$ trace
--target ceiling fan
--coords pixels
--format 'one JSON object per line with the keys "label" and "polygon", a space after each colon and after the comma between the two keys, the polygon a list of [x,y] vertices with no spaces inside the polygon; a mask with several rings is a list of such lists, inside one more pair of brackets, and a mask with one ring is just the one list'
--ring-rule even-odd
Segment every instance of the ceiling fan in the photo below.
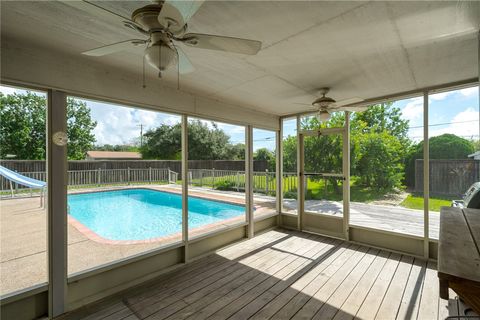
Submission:
{"label": "ceiling fan", "polygon": [[[124,26],[137,31],[146,38],[140,39],[130,39],[86,51],[82,53],[91,56],[101,56],[125,50],[137,46],[146,46],[144,53],[144,59],[159,72],[159,77],[168,68],[177,64],[179,73],[189,73],[195,69],[184,52],[178,44],[199,48],[253,55],[261,49],[261,41],[215,35],[196,33],[187,33],[188,27],[187,22],[198,10],[204,1],[182,1],[160,0],[133,11],[130,19],[125,19]],[[92,2],[83,1],[114,14],[116,14]]]}
{"label": "ceiling fan", "polygon": [[[365,99],[357,98],[357,97],[344,100],[338,102],[332,98],[326,96],[331,88],[325,87],[318,90],[322,96],[313,101],[311,105],[318,108],[317,119],[320,121],[329,121],[332,112],[341,111],[346,111],[359,112],[367,110],[368,106],[348,106],[355,103],[361,102]],[[309,105],[307,104],[301,104],[304,105]]]}

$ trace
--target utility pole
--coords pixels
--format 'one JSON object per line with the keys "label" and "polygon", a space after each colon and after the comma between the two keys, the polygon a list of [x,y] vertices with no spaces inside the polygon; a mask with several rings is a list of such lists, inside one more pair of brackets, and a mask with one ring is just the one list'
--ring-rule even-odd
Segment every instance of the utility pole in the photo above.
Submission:
{"label": "utility pole", "polygon": [[143,146],[143,125],[142,123],[136,126],[139,127],[140,127],[140,148],[144,147]]}

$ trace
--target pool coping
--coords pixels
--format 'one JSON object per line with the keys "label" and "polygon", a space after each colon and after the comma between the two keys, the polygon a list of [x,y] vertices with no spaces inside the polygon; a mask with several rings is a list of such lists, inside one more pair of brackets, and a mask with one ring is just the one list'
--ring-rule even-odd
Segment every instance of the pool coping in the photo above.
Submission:
{"label": "pool coping", "polygon": [[[164,190],[164,187],[160,190],[153,188],[143,187],[137,187],[133,186],[131,187],[125,186],[127,187],[118,188],[110,190],[87,191],[83,191],[75,192],[75,191],[67,195],[74,195],[91,193],[108,192],[113,192],[127,190],[138,189],[149,190],[159,192],[163,192],[176,195],[182,195],[182,193],[172,189],[170,190]],[[219,199],[215,199],[208,197],[203,197],[199,195],[191,195],[191,191],[189,191],[188,197],[196,198],[200,199],[229,204],[232,204],[240,206],[245,207],[245,204],[240,202],[231,201]]]}
{"label": "pool coping", "polygon": [[[102,237],[75,218],[69,213],[67,213],[68,221],[72,226],[89,239],[98,243],[114,245],[123,245],[146,244],[158,243],[160,242],[169,243],[182,240],[182,231],[163,236],[140,240],[114,240]],[[197,227],[189,230],[189,236],[196,237],[204,233],[211,231],[215,231],[217,226],[229,227],[236,224],[246,222],[246,214]],[[143,187],[128,187],[109,190],[88,191],[71,193],[71,195],[104,192],[111,192],[136,189],[149,190],[159,192],[164,192],[177,195],[181,193],[170,190],[158,190],[153,188]],[[221,200],[189,194],[189,196],[204,200],[214,201],[224,203],[242,206],[245,207],[245,205],[234,201]]]}

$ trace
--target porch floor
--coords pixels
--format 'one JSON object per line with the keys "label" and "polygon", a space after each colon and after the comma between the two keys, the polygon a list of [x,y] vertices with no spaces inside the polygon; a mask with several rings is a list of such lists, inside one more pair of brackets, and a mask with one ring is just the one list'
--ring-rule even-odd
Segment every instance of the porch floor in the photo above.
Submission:
{"label": "porch floor", "polygon": [[231,246],[189,264],[156,280],[95,304],[83,308],[64,316],[63,320],[89,319],[208,319],[396,319],[442,319],[463,314],[465,306],[452,291],[449,302],[438,298],[438,280],[434,263],[408,256],[315,235],[277,229]]}

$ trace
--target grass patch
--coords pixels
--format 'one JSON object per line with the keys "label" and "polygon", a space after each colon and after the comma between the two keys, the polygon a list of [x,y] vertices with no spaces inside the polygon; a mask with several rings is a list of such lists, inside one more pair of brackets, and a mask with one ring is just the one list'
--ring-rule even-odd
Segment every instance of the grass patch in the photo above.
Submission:
{"label": "grass patch", "polygon": [[[338,186],[336,191],[331,181],[324,182],[326,181],[324,179],[314,180],[309,179],[307,186],[306,200],[322,200],[341,201],[343,198],[342,182],[338,182]],[[351,178],[350,197],[350,201],[366,203],[373,201],[384,199],[387,194],[391,193],[391,191],[381,190],[367,187],[356,184],[354,176]]]}
{"label": "grass patch", "polygon": [[[415,195],[408,195],[407,197],[400,205],[406,208],[414,209],[423,210],[424,206],[424,200],[422,195],[418,195],[414,194]],[[441,207],[444,206],[451,206],[451,201],[454,199],[444,198],[429,198],[429,210],[432,211],[439,212]]]}

